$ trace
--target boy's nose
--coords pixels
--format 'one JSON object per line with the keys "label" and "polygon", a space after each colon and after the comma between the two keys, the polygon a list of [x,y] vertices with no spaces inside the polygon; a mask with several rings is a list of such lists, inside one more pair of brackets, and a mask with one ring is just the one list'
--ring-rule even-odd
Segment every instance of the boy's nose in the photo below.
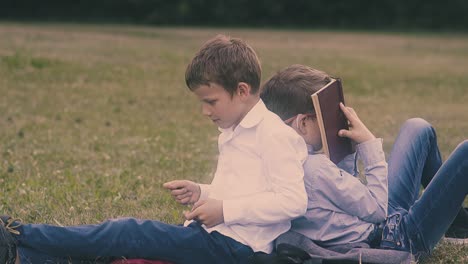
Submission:
{"label": "boy's nose", "polygon": [[210,107],[205,106],[207,105],[202,105],[202,114],[206,116],[211,116],[212,113],[211,112],[209,108]]}

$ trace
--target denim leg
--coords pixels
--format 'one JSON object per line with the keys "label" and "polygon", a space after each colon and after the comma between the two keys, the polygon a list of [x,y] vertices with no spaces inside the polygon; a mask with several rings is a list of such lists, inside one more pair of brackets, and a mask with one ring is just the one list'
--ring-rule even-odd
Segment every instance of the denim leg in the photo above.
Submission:
{"label": "denim leg", "polygon": [[414,250],[422,252],[430,252],[442,237],[457,214],[468,192],[468,140],[466,140],[458,145],[446,161],[437,172],[418,201],[411,207],[407,215],[404,216],[404,223],[406,231],[414,246]]}
{"label": "denim leg", "polygon": [[420,187],[422,182],[429,183],[442,164],[440,153],[437,144],[436,134],[434,128],[426,121],[420,118],[414,118],[406,121],[403,125],[396,139],[389,158],[388,169],[389,205],[395,208],[401,208],[408,210],[418,198]]}
{"label": "denim leg", "polygon": [[69,264],[106,264],[111,262],[110,258],[106,260],[101,258],[97,258],[93,260],[81,260],[73,259],[69,257],[59,257],[48,255],[36,250],[30,248],[20,247],[18,248],[19,254],[19,259],[21,260],[21,264],[34,264],[38,263],[43,264],[62,264],[60,263]]}
{"label": "denim leg", "polygon": [[[98,225],[87,225],[67,227],[62,227],[39,224],[30,224],[21,226],[19,230],[21,233],[18,237],[20,255],[25,259],[30,259],[31,263],[36,263],[32,258],[37,257],[42,261],[48,255],[65,259],[70,258],[76,260],[94,260],[100,257],[119,257],[169,260],[178,263],[244,263],[249,255],[254,254],[250,248],[230,238],[215,232],[207,233],[205,229],[195,222],[187,227],[166,224],[158,221],[142,220],[130,218],[123,218],[106,221]],[[27,252],[43,253],[43,255],[27,256]]]}

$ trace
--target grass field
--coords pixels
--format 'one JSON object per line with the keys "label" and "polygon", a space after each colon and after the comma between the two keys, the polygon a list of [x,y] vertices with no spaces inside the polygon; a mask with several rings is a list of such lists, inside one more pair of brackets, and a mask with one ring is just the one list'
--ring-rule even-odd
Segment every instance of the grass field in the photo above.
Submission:
{"label": "grass field", "polygon": [[[348,106],[352,105],[374,134],[384,138],[384,147],[388,154],[402,121],[412,117],[424,117],[436,127],[440,148],[445,159],[468,134],[468,36],[451,34],[422,34],[272,30],[156,28],[148,27],[2,23],[0,30],[0,213],[20,217],[26,222],[41,222],[67,225],[99,222],[108,218],[127,216],[155,219],[177,224],[182,221],[181,213],[185,208],[175,203],[161,186],[164,181],[183,178],[209,183],[216,165],[216,127],[201,115],[199,103],[185,86],[184,77],[185,67],[202,43],[216,34],[221,33],[243,38],[255,48],[262,62],[264,81],[279,69],[295,63],[316,67],[343,79]],[[468,246],[441,245],[426,263],[468,263]]]}

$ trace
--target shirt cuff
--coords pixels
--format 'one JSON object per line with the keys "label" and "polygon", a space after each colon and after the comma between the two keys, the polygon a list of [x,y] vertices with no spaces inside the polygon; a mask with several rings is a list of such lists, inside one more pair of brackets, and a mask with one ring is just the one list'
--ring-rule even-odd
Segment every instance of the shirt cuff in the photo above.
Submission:
{"label": "shirt cuff", "polygon": [[210,189],[211,186],[208,184],[198,184],[200,188],[201,193],[200,194],[199,201],[205,200],[209,197]]}
{"label": "shirt cuff", "polygon": [[234,224],[241,216],[242,212],[239,212],[239,206],[237,206],[233,200],[223,200],[223,213],[224,223],[227,225]]}
{"label": "shirt cuff", "polygon": [[356,147],[358,154],[364,165],[366,167],[369,165],[377,163],[383,161],[385,161],[385,156],[382,145],[383,139],[381,138],[377,138],[372,140],[371,140],[358,144]]}

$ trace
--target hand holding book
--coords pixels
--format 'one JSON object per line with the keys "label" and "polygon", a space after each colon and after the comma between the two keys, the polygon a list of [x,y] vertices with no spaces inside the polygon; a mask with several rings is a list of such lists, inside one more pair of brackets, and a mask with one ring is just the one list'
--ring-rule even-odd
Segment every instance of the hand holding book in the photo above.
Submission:
{"label": "hand holding book", "polygon": [[349,130],[341,129],[338,133],[339,136],[348,138],[359,144],[376,138],[363,123],[359,118],[355,111],[351,107],[347,107],[342,103],[340,103],[340,108],[348,120],[349,122]]}

